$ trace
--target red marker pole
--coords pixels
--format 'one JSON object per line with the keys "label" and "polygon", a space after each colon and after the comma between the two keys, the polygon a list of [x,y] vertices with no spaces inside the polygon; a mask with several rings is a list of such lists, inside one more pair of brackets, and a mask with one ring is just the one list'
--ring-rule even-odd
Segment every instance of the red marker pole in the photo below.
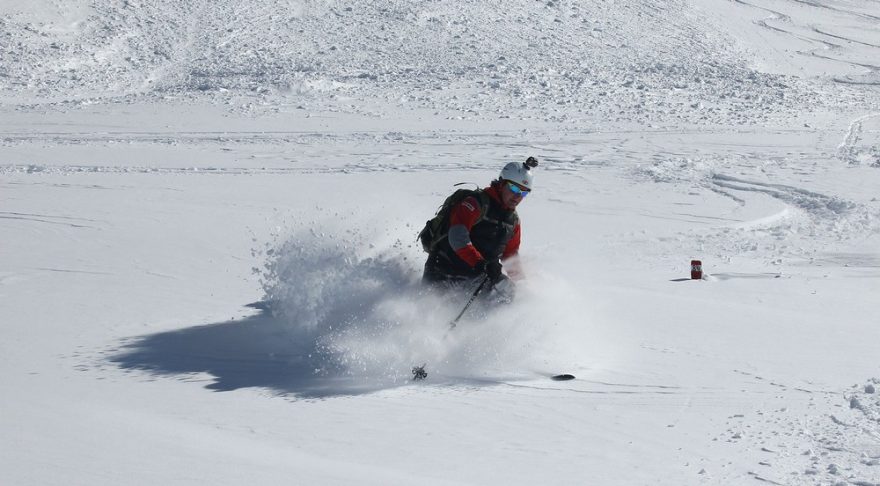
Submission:
{"label": "red marker pole", "polygon": [[700,280],[702,279],[702,262],[699,260],[691,260],[691,279]]}

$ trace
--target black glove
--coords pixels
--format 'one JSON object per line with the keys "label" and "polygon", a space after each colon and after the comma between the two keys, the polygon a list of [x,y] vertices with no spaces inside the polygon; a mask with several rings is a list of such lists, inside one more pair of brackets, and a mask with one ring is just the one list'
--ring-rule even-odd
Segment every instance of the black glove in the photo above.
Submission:
{"label": "black glove", "polygon": [[501,279],[502,273],[502,263],[498,260],[493,260],[485,263],[485,272],[488,277],[493,284],[497,282]]}

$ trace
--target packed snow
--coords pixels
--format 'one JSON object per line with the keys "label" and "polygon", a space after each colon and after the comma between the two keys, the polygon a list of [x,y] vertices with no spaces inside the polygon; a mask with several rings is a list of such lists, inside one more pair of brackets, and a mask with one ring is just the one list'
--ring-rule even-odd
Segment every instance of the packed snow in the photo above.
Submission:
{"label": "packed snow", "polygon": [[[534,1],[271,0],[266,2],[134,0],[0,2],[0,484],[689,484],[880,485],[880,63],[880,4],[876,0]],[[523,237],[514,302],[497,308],[478,301],[450,331],[472,289],[438,295],[419,284],[424,257],[415,236],[459,181],[486,186],[507,162],[539,158],[534,192],[520,205]],[[690,279],[691,259],[702,260],[703,279]],[[429,377],[414,382],[411,368],[424,364]],[[559,372],[576,375],[573,381],[550,381]]]}

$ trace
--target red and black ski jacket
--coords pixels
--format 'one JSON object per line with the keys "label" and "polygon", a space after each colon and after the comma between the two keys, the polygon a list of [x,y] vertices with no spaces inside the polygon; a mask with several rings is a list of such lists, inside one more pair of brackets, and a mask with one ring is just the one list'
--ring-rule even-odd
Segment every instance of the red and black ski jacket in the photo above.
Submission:
{"label": "red and black ski jacket", "polygon": [[[482,190],[488,197],[481,198],[470,196],[453,206],[450,211],[448,236],[438,243],[436,253],[441,257],[435,260],[444,272],[454,275],[469,275],[474,273],[474,267],[482,260],[506,259],[518,253],[521,239],[521,229],[517,211],[504,208],[498,188],[493,185]],[[488,207],[481,207],[481,199],[488,202]]]}

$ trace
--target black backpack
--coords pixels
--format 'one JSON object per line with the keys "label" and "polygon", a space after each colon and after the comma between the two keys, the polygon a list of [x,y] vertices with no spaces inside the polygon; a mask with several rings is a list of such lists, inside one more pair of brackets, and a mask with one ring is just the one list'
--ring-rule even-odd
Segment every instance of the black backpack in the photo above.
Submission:
{"label": "black backpack", "polygon": [[482,220],[489,205],[489,196],[481,189],[458,189],[446,199],[433,218],[427,221],[424,227],[419,234],[418,237],[425,252],[431,253],[443,239],[447,237],[449,226],[449,220],[451,208],[465,199],[472,196],[478,199],[480,207],[480,217],[478,221]]}

